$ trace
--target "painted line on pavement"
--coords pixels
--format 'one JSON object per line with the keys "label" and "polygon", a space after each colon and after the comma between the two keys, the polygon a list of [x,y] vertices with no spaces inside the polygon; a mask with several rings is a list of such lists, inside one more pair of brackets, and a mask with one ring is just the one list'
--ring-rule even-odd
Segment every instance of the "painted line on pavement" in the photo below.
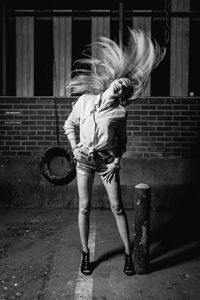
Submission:
{"label": "painted line on pavement", "polygon": [[[86,276],[82,274],[79,266],[79,271],[76,285],[75,294],[74,300],[80,300],[78,299],[87,300],[92,300],[93,282],[93,274],[89,275],[91,276]],[[90,250],[90,260],[93,261],[94,259],[95,247],[96,227],[95,218],[92,218],[90,226],[90,233],[89,235],[88,246]]]}

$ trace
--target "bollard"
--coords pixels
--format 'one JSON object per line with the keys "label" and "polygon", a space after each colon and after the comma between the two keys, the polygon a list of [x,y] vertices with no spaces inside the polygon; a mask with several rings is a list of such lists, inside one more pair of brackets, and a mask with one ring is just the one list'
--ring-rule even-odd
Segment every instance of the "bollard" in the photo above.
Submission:
{"label": "bollard", "polygon": [[150,188],[147,184],[141,183],[134,186],[134,202],[135,218],[133,226],[134,226],[134,265],[136,274],[144,274],[148,272],[148,268],[150,255],[150,212],[151,205]]}

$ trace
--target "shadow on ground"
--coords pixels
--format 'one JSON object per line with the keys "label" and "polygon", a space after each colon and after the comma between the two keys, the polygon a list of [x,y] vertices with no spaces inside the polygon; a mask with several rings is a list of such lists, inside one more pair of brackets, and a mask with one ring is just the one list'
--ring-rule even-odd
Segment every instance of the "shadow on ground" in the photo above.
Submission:
{"label": "shadow on ground", "polygon": [[[151,239],[152,249],[150,256],[151,256],[150,271],[151,272],[157,271],[166,268],[195,259],[200,257],[200,220],[199,216],[189,211],[182,211],[177,212],[173,212],[165,215],[161,211],[156,219],[156,214],[152,221]],[[154,243],[157,246],[153,247]]]}
{"label": "shadow on ground", "polygon": [[[191,212],[176,211],[178,212],[170,211],[159,211],[157,212],[152,212],[151,221],[151,241],[150,260],[148,272],[150,273],[184,263],[195,259],[200,257],[200,218],[196,215],[189,213]],[[97,258],[98,259],[90,264],[93,271],[99,265],[103,262],[108,260],[116,256],[122,255],[124,252],[124,247],[119,247],[106,252]],[[131,243],[131,247],[133,251],[134,248],[134,243],[132,238]]]}

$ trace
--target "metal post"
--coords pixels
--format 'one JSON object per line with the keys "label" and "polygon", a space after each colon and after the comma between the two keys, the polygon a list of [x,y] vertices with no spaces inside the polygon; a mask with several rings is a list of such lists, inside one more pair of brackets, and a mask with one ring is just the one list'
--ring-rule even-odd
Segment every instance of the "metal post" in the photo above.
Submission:
{"label": "metal post", "polygon": [[142,274],[147,273],[148,269],[150,252],[149,250],[150,246],[150,206],[151,208],[150,199],[150,188],[147,184],[141,183],[134,186],[134,208],[135,212],[134,229],[134,265],[136,274]]}

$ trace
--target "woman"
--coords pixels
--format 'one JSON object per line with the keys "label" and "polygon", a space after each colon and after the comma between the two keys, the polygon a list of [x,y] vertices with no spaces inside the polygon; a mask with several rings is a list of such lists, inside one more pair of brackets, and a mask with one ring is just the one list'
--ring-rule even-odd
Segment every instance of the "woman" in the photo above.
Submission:
{"label": "woman", "polygon": [[[164,57],[165,51],[161,51],[160,47],[156,44],[154,45],[148,35],[141,31],[129,29],[130,33],[129,44],[127,48],[122,49],[113,41],[107,38],[103,37],[97,42],[92,45],[98,48],[98,58],[89,58],[78,61],[84,66],[90,66],[91,72],[88,68],[76,70],[78,73],[67,85],[72,89],[72,93],[78,94],[82,94],[74,105],[71,113],[65,123],[64,129],[70,143],[74,157],[76,161],[77,175],[77,181],[79,197],[79,209],[78,220],[82,251],[81,272],[85,275],[91,275],[89,259],[88,239],[89,233],[89,220],[91,204],[91,195],[95,172],[99,173],[108,195],[109,202],[117,224],[118,230],[124,245],[125,264],[123,270],[126,275],[132,275],[134,271],[127,218],[122,201],[120,189],[120,161],[122,156],[126,149],[126,121],[127,115],[125,107],[132,100],[137,98],[144,90],[151,72]],[[75,128],[78,124],[80,131],[80,142],[77,143]]]}

